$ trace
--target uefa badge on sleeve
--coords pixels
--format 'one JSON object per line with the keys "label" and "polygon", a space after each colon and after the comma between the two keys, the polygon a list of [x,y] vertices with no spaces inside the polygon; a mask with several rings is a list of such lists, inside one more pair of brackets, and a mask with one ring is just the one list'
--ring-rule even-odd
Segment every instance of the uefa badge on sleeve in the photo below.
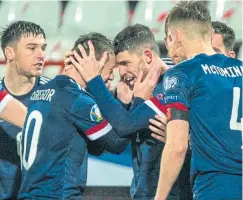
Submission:
{"label": "uefa badge on sleeve", "polygon": [[103,120],[103,118],[101,114],[100,109],[99,109],[97,104],[95,104],[91,109],[90,116],[91,120],[98,123],[99,122]]}
{"label": "uefa badge on sleeve", "polygon": [[166,77],[163,84],[164,86],[165,91],[170,90],[168,89],[173,89],[174,88],[178,85],[179,81],[177,77],[173,76],[174,77]]}

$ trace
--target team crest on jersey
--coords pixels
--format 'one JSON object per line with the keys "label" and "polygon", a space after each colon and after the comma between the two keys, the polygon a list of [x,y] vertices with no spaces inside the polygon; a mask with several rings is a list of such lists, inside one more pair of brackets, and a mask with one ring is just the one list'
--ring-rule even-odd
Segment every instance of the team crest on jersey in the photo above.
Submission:
{"label": "team crest on jersey", "polygon": [[103,120],[103,118],[101,114],[100,110],[97,105],[96,103],[91,109],[90,116],[91,120],[97,122],[99,122]]}
{"label": "team crest on jersey", "polygon": [[172,89],[176,87],[178,85],[179,81],[177,77],[173,76],[174,77],[167,77],[164,81],[164,89],[167,90]]}

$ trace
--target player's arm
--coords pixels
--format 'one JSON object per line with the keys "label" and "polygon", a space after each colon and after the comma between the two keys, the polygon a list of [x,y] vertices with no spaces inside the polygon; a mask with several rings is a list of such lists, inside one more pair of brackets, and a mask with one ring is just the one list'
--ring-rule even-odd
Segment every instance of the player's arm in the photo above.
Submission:
{"label": "player's arm", "polygon": [[104,120],[104,121],[97,125],[91,128],[84,131],[84,132],[89,139],[92,140],[93,144],[93,148],[95,147],[94,145],[97,144],[97,147],[100,149],[96,152],[101,152],[102,149],[107,151],[111,153],[118,154],[122,153],[125,149],[129,143],[130,141],[127,139],[122,138],[118,136],[116,132],[112,127],[107,121],[108,120]]}
{"label": "player's arm", "polygon": [[123,137],[127,136],[133,133],[142,129],[148,128],[149,124],[149,119],[154,117],[157,114],[163,116],[165,111],[165,107],[155,98],[152,97],[149,101],[138,97],[133,100],[133,104],[137,105],[135,109],[126,110],[112,95],[107,89],[101,77],[98,76],[87,83],[89,90],[93,95],[103,114],[112,125],[120,136]]}
{"label": "player's arm", "polygon": [[171,112],[171,117],[168,121],[167,128],[167,136],[165,145],[163,150],[160,169],[160,176],[157,189],[156,200],[166,200],[167,197],[172,187],[178,176],[183,165],[187,150],[188,146],[189,132],[189,123],[188,121],[189,115],[188,111],[180,110],[176,108],[169,108],[169,112]]}
{"label": "player's arm", "polygon": [[78,130],[83,132],[87,137],[88,139],[92,141],[92,148],[94,148],[96,143],[97,145],[98,151],[104,149],[112,153],[120,154],[127,146],[130,140],[121,138],[112,127],[108,121],[103,117],[97,105],[91,96],[86,93],[81,93],[76,100],[72,107],[70,115],[68,116],[71,120],[76,126]]}
{"label": "player's arm", "polygon": [[15,99],[5,91],[2,91],[0,97],[1,97],[0,108],[0,118],[21,128],[22,128],[24,123],[27,112],[27,109],[22,103]]}
{"label": "player's arm", "polygon": [[[164,82],[165,82],[164,86],[166,91],[165,93],[166,105],[167,109],[166,113],[167,119],[167,127],[166,131],[167,136],[165,145],[163,150],[160,169],[160,173],[155,200],[166,200],[167,197],[173,185],[176,180],[183,165],[187,150],[188,146],[189,132],[189,100],[191,89],[190,85],[190,81],[184,73],[176,73],[176,71],[173,73],[171,72],[172,75],[168,74],[165,78]],[[168,81],[166,84],[166,79]]]}

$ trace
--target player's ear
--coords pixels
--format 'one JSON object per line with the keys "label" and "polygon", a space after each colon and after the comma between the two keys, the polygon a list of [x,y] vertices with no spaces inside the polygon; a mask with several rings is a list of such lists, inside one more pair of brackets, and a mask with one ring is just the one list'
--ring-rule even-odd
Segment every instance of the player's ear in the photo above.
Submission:
{"label": "player's ear", "polygon": [[228,57],[235,58],[236,58],[236,53],[234,51],[230,51],[227,53]]}
{"label": "player's ear", "polygon": [[4,53],[6,57],[7,61],[12,62],[15,58],[15,53],[13,48],[9,46],[8,46],[4,49]]}
{"label": "player's ear", "polygon": [[150,64],[152,62],[153,54],[152,56],[152,51],[149,49],[144,49],[142,56],[143,61],[147,64]]}

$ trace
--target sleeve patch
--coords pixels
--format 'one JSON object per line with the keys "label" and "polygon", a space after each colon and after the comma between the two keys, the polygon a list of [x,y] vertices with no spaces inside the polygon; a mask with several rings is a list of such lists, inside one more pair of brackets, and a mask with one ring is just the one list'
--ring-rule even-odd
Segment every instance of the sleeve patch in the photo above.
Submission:
{"label": "sleeve patch", "polygon": [[175,88],[178,84],[179,83],[179,79],[175,76],[171,76],[173,77],[166,77],[163,84],[164,84],[164,88],[166,92],[167,90]]}
{"label": "sleeve patch", "polygon": [[97,123],[103,120],[103,118],[101,114],[100,110],[97,104],[95,104],[91,109],[90,113],[90,117],[92,121],[97,122]]}

